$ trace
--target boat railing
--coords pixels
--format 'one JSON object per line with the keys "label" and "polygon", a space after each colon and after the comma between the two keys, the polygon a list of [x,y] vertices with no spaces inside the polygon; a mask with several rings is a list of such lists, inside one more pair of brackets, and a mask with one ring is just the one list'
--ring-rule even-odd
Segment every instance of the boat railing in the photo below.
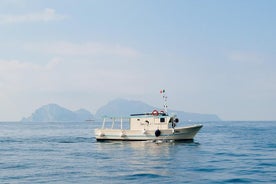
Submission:
{"label": "boat railing", "polygon": [[103,129],[109,128],[107,126],[107,124],[110,124],[110,129],[117,129],[119,128],[123,130],[124,129],[128,128],[129,126],[129,118],[127,117],[109,117],[105,116],[103,119],[102,128]]}

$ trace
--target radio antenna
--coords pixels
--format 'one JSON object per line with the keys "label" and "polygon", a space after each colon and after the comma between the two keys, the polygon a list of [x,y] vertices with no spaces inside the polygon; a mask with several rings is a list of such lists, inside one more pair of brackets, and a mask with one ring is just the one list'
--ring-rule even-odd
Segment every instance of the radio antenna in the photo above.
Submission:
{"label": "radio antenna", "polygon": [[167,113],[167,107],[168,109],[167,102],[167,97],[165,92],[166,92],[164,89],[162,90],[160,90],[161,95],[162,93],[163,98],[163,102],[164,102],[163,106],[164,108],[164,112]]}

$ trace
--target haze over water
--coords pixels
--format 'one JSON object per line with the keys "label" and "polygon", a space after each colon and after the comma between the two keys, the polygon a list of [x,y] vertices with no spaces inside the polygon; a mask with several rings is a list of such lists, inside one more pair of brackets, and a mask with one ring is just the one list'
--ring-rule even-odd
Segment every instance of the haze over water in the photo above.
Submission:
{"label": "haze over water", "polygon": [[223,120],[276,120],[276,73],[275,38],[276,28],[276,1],[244,0],[221,1],[215,0],[202,1],[180,0],[165,1],[153,0],[133,0],[129,1],[109,0],[92,0],[88,1],[62,0],[0,0],[0,121],[17,121],[29,115],[37,108],[50,103],[55,103],[72,110],[83,108],[95,114],[98,109],[113,99],[122,98],[141,101],[156,107],[162,105],[159,94],[159,89],[166,89],[169,109],[176,109],[181,111],[208,114],[215,114]]}

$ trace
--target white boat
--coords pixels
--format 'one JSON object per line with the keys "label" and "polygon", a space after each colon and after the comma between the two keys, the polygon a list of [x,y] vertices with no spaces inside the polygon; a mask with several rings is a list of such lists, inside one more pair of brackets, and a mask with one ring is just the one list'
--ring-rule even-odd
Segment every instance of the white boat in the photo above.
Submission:
{"label": "white boat", "polygon": [[166,101],[167,97],[163,94],[164,102],[164,110],[160,111],[154,110],[151,113],[133,114],[128,117],[123,118],[123,117],[118,118],[114,117],[105,117],[101,128],[95,130],[95,136],[98,141],[110,140],[131,141],[147,141],[152,140],[156,141],[163,140],[173,140],[177,141],[184,140],[193,140],[198,131],[204,126],[200,124],[181,127],[177,127],[179,120],[175,114],[168,114],[167,109]]}

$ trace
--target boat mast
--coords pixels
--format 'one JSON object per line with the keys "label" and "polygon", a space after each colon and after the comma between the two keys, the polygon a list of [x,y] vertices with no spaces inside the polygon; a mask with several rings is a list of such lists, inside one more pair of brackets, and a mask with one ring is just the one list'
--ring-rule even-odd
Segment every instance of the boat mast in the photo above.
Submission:
{"label": "boat mast", "polygon": [[160,90],[160,92],[163,96],[163,100],[164,104],[163,106],[164,108],[164,112],[167,113],[167,106],[168,108],[167,103],[167,97],[165,93],[165,92],[164,88],[163,90]]}

